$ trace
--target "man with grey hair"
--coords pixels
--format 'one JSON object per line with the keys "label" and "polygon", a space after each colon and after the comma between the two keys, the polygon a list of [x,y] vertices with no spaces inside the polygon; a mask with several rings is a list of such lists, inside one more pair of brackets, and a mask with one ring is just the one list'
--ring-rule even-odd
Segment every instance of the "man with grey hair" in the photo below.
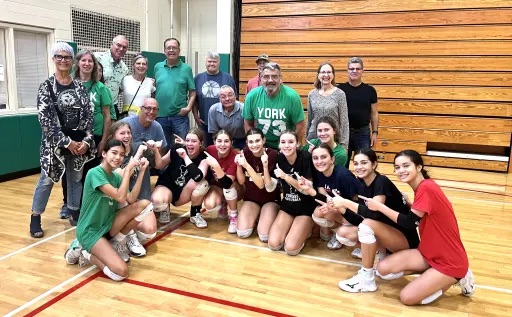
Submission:
{"label": "man with grey hair", "polygon": [[337,84],[338,88],[345,92],[347,102],[350,136],[349,134],[348,158],[346,166],[348,168],[352,154],[360,149],[373,147],[377,141],[379,117],[377,103],[377,93],[374,87],[362,82],[362,77],[364,70],[364,65],[362,59],[358,57],[351,57],[347,63],[348,73],[348,82],[341,84]]}
{"label": "man with grey hair", "polygon": [[123,78],[130,72],[128,68],[122,59],[125,55],[128,49],[128,39],[123,35],[117,35],[113,40],[110,49],[105,52],[96,52],[94,54],[98,61],[102,65],[105,84],[111,93],[112,103],[115,106],[116,114],[119,115],[118,99]]}
{"label": "man with grey hair", "polygon": [[225,130],[229,132],[233,138],[233,145],[235,148],[242,149],[245,145],[246,141],[244,126],[244,120],[242,116],[243,103],[237,101],[235,93],[232,87],[228,85],[225,85],[220,88],[220,102],[216,103],[210,108],[208,118],[208,132],[212,135],[221,130]]}
{"label": "man with grey hair", "polygon": [[299,94],[292,88],[281,83],[281,67],[276,63],[271,62],[263,65],[260,75],[262,86],[256,88],[252,90],[247,94],[243,111],[244,125],[246,131],[254,127],[261,129],[265,136],[266,140],[266,145],[277,150],[280,136],[285,130],[293,130],[297,133],[298,141],[303,145],[305,138],[305,126],[306,128],[304,109]]}
{"label": "man with grey hair", "polygon": [[206,137],[205,146],[213,144],[212,136],[208,131],[208,116],[210,107],[219,101],[219,93],[222,86],[227,85],[233,88],[236,96],[236,88],[234,80],[230,74],[223,72],[219,70],[220,62],[220,57],[218,53],[214,51],[209,51],[206,56],[205,61],[206,71],[197,75],[194,80],[197,91],[197,96],[193,114],[198,126],[204,130]]}

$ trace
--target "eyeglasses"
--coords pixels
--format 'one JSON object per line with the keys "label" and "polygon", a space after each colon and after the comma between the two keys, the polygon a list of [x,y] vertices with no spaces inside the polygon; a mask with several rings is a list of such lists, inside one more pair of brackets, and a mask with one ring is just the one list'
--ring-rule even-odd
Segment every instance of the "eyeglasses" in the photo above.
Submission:
{"label": "eyeglasses", "polygon": [[268,81],[270,79],[274,80],[275,81],[279,80],[280,76],[281,75],[263,75],[262,78],[263,80]]}
{"label": "eyeglasses", "polygon": [[128,46],[127,45],[123,45],[119,43],[115,42],[117,43],[114,43],[116,47],[120,49],[127,50],[128,48]]}
{"label": "eyeglasses", "polygon": [[54,55],[54,57],[58,62],[59,60],[59,62],[64,60],[65,62],[69,62],[74,58],[71,56],[66,56],[60,55],[56,54],[58,55]]}
{"label": "eyeglasses", "polygon": [[141,106],[141,108],[145,110],[147,112],[158,112],[159,108],[157,107],[153,107]]}
{"label": "eyeglasses", "polygon": [[349,68],[347,69],[351,72],[356,71],[360,71],[363,69],[361,68]]}
{"label": "eyeglasses", "polygon": [[171,51],[179,51],[180,49],[179,47],[175,46],[169,46],[164,48],[166,49],[164,50]]}
{"label": "eyeglasses", "polygon": [[318,74],[325,75],[329,75],[333,73],[332,71],[322,71]]}

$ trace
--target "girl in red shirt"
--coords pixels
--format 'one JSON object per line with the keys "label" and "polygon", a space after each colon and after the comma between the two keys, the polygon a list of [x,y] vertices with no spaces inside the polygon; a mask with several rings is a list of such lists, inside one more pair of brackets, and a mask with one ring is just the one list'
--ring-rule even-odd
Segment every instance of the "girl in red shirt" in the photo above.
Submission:
{"label": "girl in red shirt", "polygon": [[402,182],[409,184],[415,193],[414,203],[408,202],[411,206],[411,211],[408,215],[400,214],[381,203],[371,198],[361,197],[370,209],[380,212],[401,226],[408,228],[413,228],[418,225],[421,240],[418,248],[399,251],[379,262],[376,274],[384,279],[393,279],[401,277],[406,272],[422,272],[420,276],[408,284],[400,293],[400,300],[406,305],[429,304],[438,298],[449,288],[455,284],[461,287],[463,296],[471,296],[474,292],[474,277],[469,267],[467,254],[462,243],[456,218],[451,204],[438,185],[432,180],[424,169],[422,157],[415,150],[405,150],[398,153],[395,157],[395,173]]}

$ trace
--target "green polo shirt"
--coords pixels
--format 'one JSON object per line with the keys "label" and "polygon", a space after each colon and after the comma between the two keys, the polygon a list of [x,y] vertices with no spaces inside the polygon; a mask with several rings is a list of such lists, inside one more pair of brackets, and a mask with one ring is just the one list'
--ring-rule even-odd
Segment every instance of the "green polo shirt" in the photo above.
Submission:
{"label": "green polo shirt", "polygon": [[178,114],[182,108],[186,107],[188,102],[188,92],[196,89],[195,86],[191,68],[189,65],[179,61],[177,65],[170,67],[167,64],[167,60],[157,63],[154,68],[156,87],[156,92],[155,97],[158,102],[159,108],[158,117],[163,117],[174,116]]}

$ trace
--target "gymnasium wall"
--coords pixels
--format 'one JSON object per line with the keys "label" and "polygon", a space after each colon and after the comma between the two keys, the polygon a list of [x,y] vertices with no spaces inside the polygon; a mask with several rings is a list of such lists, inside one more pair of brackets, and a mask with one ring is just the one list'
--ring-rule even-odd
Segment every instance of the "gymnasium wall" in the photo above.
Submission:
{"label": "gymnasium wall", "polygon": [[346,61],[353,56],[361,56],[365,64],[364,82],[371,84],[376,88],[379,98],[379,141],[376,147],[381,161],[391,161],[398,150],[413,148],[425,155],[426,164],[430,165],[500,171],[509,171],[512,122],[512,0],[412,0],[406,1],[384,0],[333,1],[242,0],[242,18],[240,74],[240,92],[245,92],[246,81],[256,75],[255,57],[265,52],[283,67],[283,81],[299,92],[306,109],[307,95],[312,88],[318,65],[328,60],[335,65],[337,82],[346,82]]}

